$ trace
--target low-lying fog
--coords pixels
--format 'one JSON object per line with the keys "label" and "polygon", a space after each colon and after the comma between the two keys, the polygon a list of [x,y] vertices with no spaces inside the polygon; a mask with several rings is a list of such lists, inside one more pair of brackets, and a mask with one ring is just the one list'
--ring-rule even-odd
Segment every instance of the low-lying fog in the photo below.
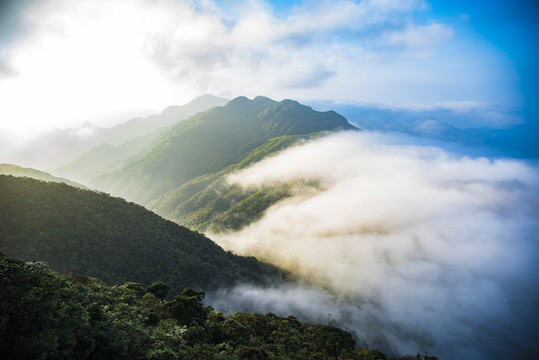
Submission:
{"label": "low-lying fog", "polygon": [[401,139],[385,135],[349,132],[330,136],[292,148],[230,177],[229,181],[249,188],[271,183],[296,182],[295,195],[271,207],[261,220],[238,232],[209,235],[224,247],[244,255],[252,255],[304,276],[318,286],[275,287],[266,289],[242,287],[218,294],[209,294],[207,301],[221,311],[273,312],[284,317],[293,314],[305,320],[334,323],[357,334],[359,345],[401,355],[426,351],[445,359],[469,359],[512,358],[537,355],[536,335],[539,324],[537,311],[539,295],[538,266],[539,202],[539,172],[537,166],[520,160],[472,158],[448,152],[438,147],[406,145]]}

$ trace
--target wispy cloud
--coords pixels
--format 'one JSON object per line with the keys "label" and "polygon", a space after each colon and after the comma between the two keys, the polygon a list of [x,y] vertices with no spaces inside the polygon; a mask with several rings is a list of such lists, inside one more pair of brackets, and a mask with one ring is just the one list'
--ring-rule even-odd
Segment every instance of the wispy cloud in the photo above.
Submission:
{"label": "wispy cloud", "polygon": [[[174,22],[172,36],[170,31],[157,34],[159,47],[153,48],[152,56],[167,69],[177,73],[200,74],[211,75],[206,80],[206,86],[213,87],[217,92],[228,90],[222,85],[246,81],[240,85],[247,94],[264,89],[270,92],[282,87],[305,88],[320,87],[335,71],[335,57],[332,53],[336,36],[344,36],[346,42],[354,34],[363,34],[347,44],[351,49],[350,58],[357,48],[368,53],[369,44],[388,36],[382,31],[371,28],[392,27],[391,43],[403,42],[412,31],[404,20],[396,21],[395,14],[405,15],[418,8],[420,3],[413,1],[396,4],[389,2],[366,1],[357,3],[349,1],[319,2],[298,7],[286,18],[280,19],[261,3],[252,2],[231,21],[211,10],[204,7],[186,18],[184,22]],[[414,49],[432,49],[434,45],[447,39],[448,27],[438,24],[417,30],[413,38],[406,40],[408,47],[413,45]],[[305,71],[297,71],[297,67],[306,69],[316,81],[305,81]],[[256,90],[252,88],[252,78],[257,79]],[[404,51],[396,47],[390,53]],[[288,81],[283,81],[283,70]],[[202,31],[195,31],[199,25]],[[189,34],[197,34],[194,39]]]}
{"label": "wispy cloud", "polygon": [[[247,186],[302,180],[316,180],[320,185],[319,190],[297,188],[297,195],[268,209],[263,219],[241,231],[226,235],[211,235],[221,244],[240,253],[254,255],[300,274],[348,299],[348,308],[354,308],[355,324],[343,318],[344,323],[377,344],[360,319],[370,318],[391,342],[399,344],[401,352],[414,352],[424,349],[449,358],[467,357],[486,358],[501,354],[507,358],[512,351],[530,353],[533,346],[531,335],[538,319],[533,305],[539,298],[536,286],[539,271],[536,261],[539,251],[536,235],[539,230],[539,170],[523,162],[456,156],[434,147],[392,145],[389,137],[360,134],[345,134],[319,140],[288,151],[231,177],[230,181]],[[328,308],[323,306],[320,311],[327,314]]]}
{"label": "wispy cloud", "polygon": [[[394,92],[402,92],[401,86],[409,82],[416,83],[417,71],[405,69],[411,65],[429,73],[429,67],[403,63],[403,59],[414,62],[431,61],[438,49],[454,40],[452,27],[435,19],[418,20],[417,13],[425,12],[428,6],[422,1],[318,1],[303,3],[277,15],[266,2],[254,0],[239,3],[231,10],[210,1],[81,0],[76,2],[61,0],[28,1],[20,11],[17,41],[3,43],[2,68],[11,75],[0,79],[0,96],[6,100],[2,110],[2,117],[39,127],[45,125],[31,120],[45,117],[61,126],[77,119],[82,123],[81,113],[93,116],[134,107],[162,108],[171,104],[187,101],[191,98],[205,92],[231,97],[238,95],[254,96],[262,94],[278,98],[325,98],[358,100],[367,94],[367,102],[373,96],[383,102]],[[405,91],[414,94],[419,102],[425,100],[420,91]],[[390,77],[392,85],[388,88],[386,77]]]}
{"label": "wispy cloud", "polygon": [[233,2],[196,1],[92,0],[35,0],[17,7],[17,26],[11,25],[1,30],[0,97],[4,100],[0,115],[7,125],[35,131],[51,126],[71,127],[94,118],[136,107],[161,109],[172,104],[183,103],[202,93],[211,93],[225,97],[266,95],[275,98],[351,100],[374,102],[407,102],[426,103],[448,101],[500,102],[513,105],[520,99],[512,68],[500,61],[500,55],[471,43],[469,39],[431,11],[428,2],[416,0],[402,1],[302,1],[283,12],[275,12],[270,3],[260,0]]}
{"label": "wispy cloud", "polygon": [[428,25],[411,25],[402,30],[388,33],[383,36],[383,39],[386,45],[390,47],[401,48],[405,56],[428,56],[439,44],[448,40],[454,35],[453,29],[448,25],[437,23],[433,23]]}

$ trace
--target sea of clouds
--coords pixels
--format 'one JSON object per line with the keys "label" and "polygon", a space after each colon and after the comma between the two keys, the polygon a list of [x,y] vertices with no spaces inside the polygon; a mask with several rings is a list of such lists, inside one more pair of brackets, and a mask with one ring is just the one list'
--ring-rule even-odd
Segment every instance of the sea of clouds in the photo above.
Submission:
{"label": "sea of clouds", "polygon": [[414,354],[425,351],[445,359],[500,359],[537,355],[536,337],[538,328],[539,281],[539,170],[538,165],[516,159],[473,158],[446,151],[439,147],[410,145],[393,136],[373,133],[344,132],[294,147],[231,176],[228,181],[248,187],[295,182],[294,195],[269,208],[262,219],[237,232],[209,235],[222,246],[243,255],[253,255],[304,277],[313,285],[292,285],[261,288],[242,286],[217,294],[209,294],[209,303],[224,312],[240,311],[271,312],[284,316],[292,314],[310,321],[336,324],[356,333],[359,346],[375,347],[391,354]]}

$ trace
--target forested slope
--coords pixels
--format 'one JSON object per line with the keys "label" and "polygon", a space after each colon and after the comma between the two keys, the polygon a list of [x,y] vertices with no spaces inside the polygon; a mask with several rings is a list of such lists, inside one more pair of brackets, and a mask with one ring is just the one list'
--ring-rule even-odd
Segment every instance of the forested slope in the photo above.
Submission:
{"label": "forested slope", "polygon": [[278,201],[291,195],[291,189],[290,185],[266,186],[258,189],[245,189],[238,185],[228,183],[227,176],[284,149],[294,145],[308,140],[319,135],[319,132],[305,136],[286,135],[268,140],[265,144],[254,150],[239,163],[231,165],[216,173],[203,175],[187,182],[181,186],[168,192],[157,200],[148,205],[150,209],[172,220],[199,231],[211,230],[216,231],[227,229],[238,229],[260,218],[267,208]]}
{"label": "forested slope", "polygon": [[53,270],[79,275],[97,276],[108,283],[122,283],[129,280],[140,282],[145,286],[157,280],[162,280],[169,284],[173,292],[178,292],[186,286],[208,289],[244,282],[262,283],[280,278],[281,273],[273,267],[259,262],[254,257],[241,257],[225,251],[205,236],[166,220],[138,205],[105,194],[80,189],[57,183],[48,183],[26,178],[17,178],[10,176],[0,176],[0,250],[7,255],[27,260],[46,261]]}
{"label": "forested slope", "polygon": [[196,115],[174,127],[158,141],[156,146],[141,159],[116,172],[98,178],[90,184],[101,190],[139,203],[167,218],[202,230],[214,225],[221,227],[230,224],[237,228],[258,217],[269,205],[288,195],[286,189],[264,189],[258,193],[240,193],[238,187],[227,187],[224,181],[225,175],[304,140],[329,132],[341,130],[357,130],[342,116],[332,111],[318,112],[291,99],[277,102],[265,97],[256,97],[253,101],[241,96],[221,107],[217,107]]}
{"label": "forested slope", "polygon": [[[381,351],[358,348],[352,334],[333,326],[302,323],[291,316],[284,318],[270,313],[265,315],[238,313],[226,316],[203,304],[204,293],[187,287],[180,293],[173,293],[174,299],[164,302],[158,298],[162,294],[133,282],[111,287],[94,278],[61,276],[51,272],[44,263],[25,262],[0,255],[0,349],[0,353],[3,360],[50,359],[145,359],[154,360],[227,359],[231,360],[248,359],[275,359],[320,360],[327,359],[372,360],[387,359]],[[424,360],[436,360],[436,357],[424,356]],[[419,356],[400,358],[421,360]]]}

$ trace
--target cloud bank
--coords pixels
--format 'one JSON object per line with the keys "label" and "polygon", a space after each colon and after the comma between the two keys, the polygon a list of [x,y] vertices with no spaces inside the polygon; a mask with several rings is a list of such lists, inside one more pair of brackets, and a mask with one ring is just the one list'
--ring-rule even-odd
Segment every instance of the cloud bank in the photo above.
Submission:
{"label": "cloud bank", "polygon": [[[452,25],[432,13],[428,4],[420,0],[394,1],[365,0],[361,1],[307,1],[278,13],[269,2],[258,0],[227,2],[172,0],[79,0],[29,0],[12,5],[10,20],[0,27],[0,97],[4,100],[0,115],[8,127],[23,127],[28,131],[42,130],[51,126],[74,127],[85,121],[94,121],[111,113],[133,108],[161,109],[172,104],[183,103],[205,92],[225,97],[266,95],[275,98],[353,100],[387,102],[402,101],[473,101],[514,102],[517,96],[510,66],[501,65],[491,66],[492,59],[498,59],[501,55],[460,38]],[[458,43],[467,51],[453,51],[453,46]],[[466,84],[455,79],[466,79]]]}
{"label": "cloud bank", "polygon": [[301,275],[333,294],[316,293],[315,289],[236,289],[227,300],[242,300],[249,310],[286,312],[267,300],[277,297],[295,311],[302,308],[305,318],[324,319],[329,312],[333,318],[358,334],[360,342],[402,354],[425,350],[447,358],[511,358],[516,354],[527,355],[538,354],[534,339],[539,324],[537,310],[538,290],[539,173],[537,166],[518,161],[457,156],[435,147],[402,145],[392,145],[394,139],[382,135],[346,133],[321,139],[289,150],[232,176],[229,181],[249,187],[301,180],[315,180],[320,187],[304,189],[298,187],[296,195],[270,208],[261,220],[238,232],[210,235],[221,245],[238,253],[257,256]]}

